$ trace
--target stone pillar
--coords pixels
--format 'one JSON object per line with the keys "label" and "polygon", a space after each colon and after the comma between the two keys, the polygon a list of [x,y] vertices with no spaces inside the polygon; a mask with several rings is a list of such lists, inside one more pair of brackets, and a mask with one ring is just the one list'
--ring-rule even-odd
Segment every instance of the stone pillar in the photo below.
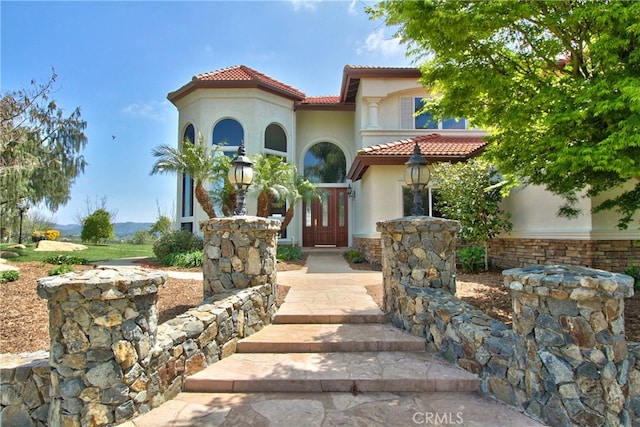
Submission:
{"label": "stone pillar", "polygon": [[240,289],[267,284],[276,285],[276,261],[277,237],[280,231],[280,221],[261,217],[247,216],[232,216],[234,217],[217,218],[201,222],[200,230],[204,232],[203,293],[205,299],[217,294],[236,289]]}
{"label": "stone pillar", "polygon": [[608,426],[630,426],[627,398],[629,361],[624,331],[624,298],[633,296],[633,279],[628,276],[579,266],[555,265],[509,269],[503,272],[504,286],[510,289],[513,303],[513,331],[524,338],[526,344],[525,369],[525,393],[529,401],[527,412],[551,425]]}
{"label": "stone pillar", "polygon": [[455,260],[456,234],[459,229],[459,222],[445,219],[426,216],[411,216],[377,223],[377,231],[381,232],[382,252],[382,263],[385,312],[393,317],[397,314],[400,318],[403,311],[400,306],[406,298],[405,287],[436,288],[455,294],[455,278],[456,264]]}
{"label": "stone pillar", "polygon": [[135,391],[143,389],[136,386],[136,382],[145,381],[144,367],[148,364],[156,338],[158,314],[156,306],[158,287],[165,284],[167,275],[163,272],[134,268],[109,268],[38,279],[37,294],[48,301],[50,329],[51,401],[49,411],[48,426],[104,426],[121,423],[133,417],[137,411],[137,405],[145,400]]}

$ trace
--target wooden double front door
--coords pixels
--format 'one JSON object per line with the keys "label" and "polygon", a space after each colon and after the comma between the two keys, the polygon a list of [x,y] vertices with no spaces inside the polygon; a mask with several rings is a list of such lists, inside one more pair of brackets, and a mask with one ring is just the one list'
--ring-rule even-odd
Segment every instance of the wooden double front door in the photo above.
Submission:
{"label": "wooden double front door", "polygon": [[304,216],[303,227],[303,246],[306,247],[344,247],[348,246],[348,200],[347,189],[342,187],[336,188],[322,188],[322,195],[320,199],[315,199],[309,202],[304,202],[303,207]]}

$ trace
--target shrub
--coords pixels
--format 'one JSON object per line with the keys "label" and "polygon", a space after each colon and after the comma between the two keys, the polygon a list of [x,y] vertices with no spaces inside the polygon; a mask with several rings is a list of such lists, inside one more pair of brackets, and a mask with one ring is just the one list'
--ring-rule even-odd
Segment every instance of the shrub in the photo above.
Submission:
{"label": "shrub", "polygon": [[89,262],[86,258],[70,255],[55,255],[57,256],[52,256],[44,259],[43,262],[48,264],[61,265],[85,265]]}
{"label": "shrub", "polygon": [[36,243],[42,240],[45,240],[46,238],[45,232],[36,230],[34,230],[31,235],[31,238],[34,243]]}
{"label": "shrub", "polygon": [[129,241],[131,244],[138,245],[145,245],[153,243],[155,241],[155,237],[150,230],[138,230],[135,234]]}
{"label": "shrub", "polygon": [[636,265],[636,266],[631,265],[624,270],[624,274],[631,276],[634,280],[634,289],[639,292],[640,292],[640,265]]}
{"label": "shrub", "polygon": [[73,268],[70,265],[66,264],[61,264],[49,270],[48,271],[48,275],[51,276],[60,275],[68,273],[73,272]]}
{"label": "shrub", "polygon": [[466,273],[474,273],[480,270],[480,269],[484,263],[484,248],[477,246],[469,246],[459,249],[457,252],[457,257],[462,269]]}
{"label": "shrub", "polygon": [[351,261],[349,262],[358,263],[363,263],[366,261],[362,253],[356,250],[348,250],[345,255]]}
{"label": "shrub", "polygon": [[287,245],[285,246],[278,246],[277,249],[276,256],[277,260],[282,262],[286,261],[297,260],[302,259],[303,255],[302,249],[298,246],[292,245]]}
{"label": "shrub", "polygon": [[186,230],[175,230],[162,236],[154,243],[153,250],[155,255],[158,260],[161,260],[169,254],[189,252],[195,250],[203,250],[204,243],[202,238]]}
{"label": "shrub", "polygon": [[60,235],[60,232],[57,230],[53,229],[49,229],[44,232],[45,236],[46,239],[49,240],[53,241],[58,239]]}
{"label": "shrub", "polygon": [[0,271],[0,283],[10,282],[18,280],[19,276],[19,271],[15,270],[8,270],[4,271]]}
{"label": "shrub", "polygon": [[203,251],[196,249],[188,252],[176,253],[171,253],[167,255],[161,259],[161,264],[167,266],[173,266],[185,268],[190,268],[201,267],[203,263]]}

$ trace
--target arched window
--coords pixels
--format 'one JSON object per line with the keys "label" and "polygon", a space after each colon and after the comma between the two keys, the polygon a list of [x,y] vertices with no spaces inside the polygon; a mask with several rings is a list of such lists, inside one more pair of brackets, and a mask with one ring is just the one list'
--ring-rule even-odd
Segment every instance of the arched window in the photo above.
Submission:
{"label": "arched window", "polygon": [[307,152],[304,159],[304,176],[313,183],[346,183],[346,159],[341,149],[333,143],[327,142],[321,142],[312,146]]}
{"label": "arched window", "polygon": [[286,135],[283,129],[279,125],[272,123],[266,128],[265,135],[265,149],[272,150],[284,153],[288,152],[287,151],[287,142]]}
{"label": "arched window", "polygon": [[[187,173],[182,176],[182,202],[181,211],[182,217],[189,217],[193,216],[194,201],[193,198],[193,189],[194,185],[193,180]],[[183,141],[189,141],[193,143],[195,142],[195,129],[193,125],[189,124],[185,130],[183,138]]]}
{"label": "arched window", "polygon": [[244,131],[240,123],[233,119],[223,119],[216,124],[213,130],[212,141],[213,145],[222,144],[221,149],[223,151],[236,151],[237,148],[244,139]]}

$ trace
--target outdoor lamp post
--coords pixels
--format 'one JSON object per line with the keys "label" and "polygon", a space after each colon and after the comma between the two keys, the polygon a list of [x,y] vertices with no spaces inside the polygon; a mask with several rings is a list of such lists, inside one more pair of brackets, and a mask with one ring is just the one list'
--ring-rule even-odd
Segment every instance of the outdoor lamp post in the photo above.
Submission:
{"label": "outdoor lamp post", "polygon": [[238,189],[238,193],[237,204],[235,212],[235,215],[246,215],[245,200],[245,195],[248,188],[251,184],[253,180],[253,163],[246,155],[244,144],[244,142],[241,142],[236,157],[232,160],[228,175],[229,182]]}
{"label": "outdoor lamp post", "polygon": [[428,183],[430,178],[430,174],[427,161],[422,155],[418,144],[416,141],[413,154],[405,164],[407,167],[404,176],[405,183],[412,189],[414,197],[413,198],[413,206],[411,214],[414,216],[419,216],[424,215],[424,209],[422,205],[422,191]]}
{"label": "outdoor lamp post", "polygon": [[23,238],[22,234],[23,228],[23,217],[25,212],[29,210],[28,202],[24,199],[20,199],[17,204],[17,206],[16,206],[18,210],[20,215],[19,220],[19,238],[18,243],[21,244],[23,243]]}

